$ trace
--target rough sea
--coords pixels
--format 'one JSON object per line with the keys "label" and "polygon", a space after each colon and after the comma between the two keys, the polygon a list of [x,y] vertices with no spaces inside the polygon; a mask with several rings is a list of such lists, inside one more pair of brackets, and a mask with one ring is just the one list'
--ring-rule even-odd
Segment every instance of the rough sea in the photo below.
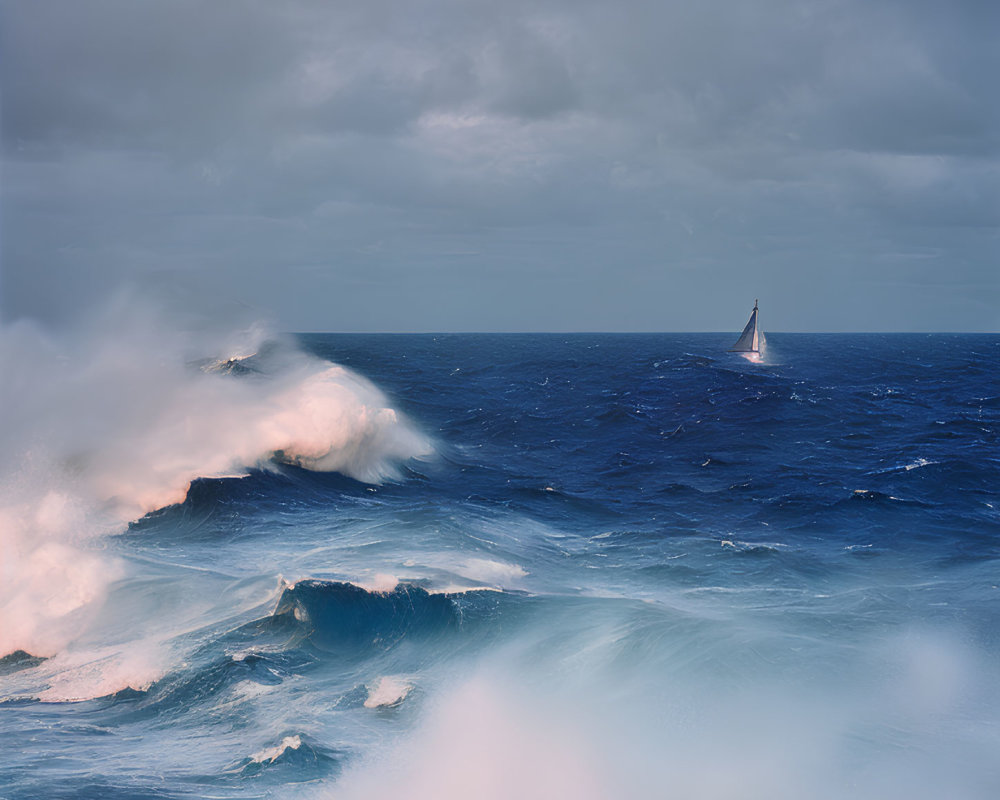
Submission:
{"label": "rough sea", "polygon": [[0,440],[0,798],[420,798],[995,799],[1000,788],[1000,335],[770,335],[760,364],[726,351],[737,334],[305,335],[199,347],[138,321],[128,333],[98,325],[68,341],[20,324],[3,329]]}

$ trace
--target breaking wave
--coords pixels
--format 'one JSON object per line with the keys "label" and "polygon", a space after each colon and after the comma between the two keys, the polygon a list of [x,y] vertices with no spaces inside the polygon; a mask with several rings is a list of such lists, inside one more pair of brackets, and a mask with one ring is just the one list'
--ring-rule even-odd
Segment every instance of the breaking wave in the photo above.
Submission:
{"label": "breaking wave", "polygon": [[397,477],[399,463],[431,454],[431,442],[400,416],[374,384],[345,368],[302,352],[292,343],[255,326],[239,335],[201,341],[177,333],[151,308],[120,303],[79,331],[55,336],[25,322],[0,327],[0,403],[6,419],[0,435],[0,491],[0,542],[5,554],[0,592],[0,655],[22,650],[35,655],[52,655],[74,638],[111,583],[127,574],[123,563],[101,551],[100,539],[150,511],[183,501],[194,479],[245,475],[248,469],[286,463],[312,470],[339,472],[360,481],[376,483]]}

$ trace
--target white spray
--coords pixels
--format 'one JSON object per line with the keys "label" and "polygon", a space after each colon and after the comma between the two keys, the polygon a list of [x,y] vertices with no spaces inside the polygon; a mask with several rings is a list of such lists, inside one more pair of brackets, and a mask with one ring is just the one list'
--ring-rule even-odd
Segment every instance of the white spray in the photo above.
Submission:
{"label": "white spray", "polygon": [[0,415],[0,629],[0,656],[21,649],[36,655],[52,655],[72,640],[98,608],[109,584],[122,575],[122,565],[101,551],[101,538],[153,509],[183,501],[194,478],[240,475],[275,458],[311,469],[336,471],[373,483],[394,476],[398,462],[430,453],[430,443],[399,416],[372,383],[342,367],[300,353],[287,343],[268,375],[235,376],[191,366],[193,357],[213,354],[224,360],[253,354],[266,334],[256,327],[240,337],[197,342],[171,331],[157,312],[133,302],[119,302],[79,331],[54,338],[28,322],[0,326]]}

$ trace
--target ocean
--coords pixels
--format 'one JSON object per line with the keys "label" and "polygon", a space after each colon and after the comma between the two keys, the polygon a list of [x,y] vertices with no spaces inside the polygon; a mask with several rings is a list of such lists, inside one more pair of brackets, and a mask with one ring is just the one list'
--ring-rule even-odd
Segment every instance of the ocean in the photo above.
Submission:
{"label": "ocean", "polygon": [[4,329],[0,626],[0,798],[803,798],[1000,798],[1000,335],[770,334],[760,364],[725,351],[736,334],[627,334],[267,335],[209,353],[140,324],[136,333],[94,329],[72,341],[55,341],[28,325]]}

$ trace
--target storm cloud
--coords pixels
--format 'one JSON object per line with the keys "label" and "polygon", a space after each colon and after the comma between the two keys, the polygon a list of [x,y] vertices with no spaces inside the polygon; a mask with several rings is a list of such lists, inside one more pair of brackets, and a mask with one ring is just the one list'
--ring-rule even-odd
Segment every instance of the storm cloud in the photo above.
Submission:
{"label": "storm cloud", "polygon": [[465,0],[342,2],[47,1],[2,3],[2,315],[64,321],[126,284],[181,308],[207,310],[233,303],[264,309],[292,330],[722,330],[737,328],[757,296],[772,330],[996,330],[1000,321],[1000,105],[996,101],[1000,12],[995,3],[863,2],[852,0],[714,0],[706,3],[563,0],[493,3]]}

